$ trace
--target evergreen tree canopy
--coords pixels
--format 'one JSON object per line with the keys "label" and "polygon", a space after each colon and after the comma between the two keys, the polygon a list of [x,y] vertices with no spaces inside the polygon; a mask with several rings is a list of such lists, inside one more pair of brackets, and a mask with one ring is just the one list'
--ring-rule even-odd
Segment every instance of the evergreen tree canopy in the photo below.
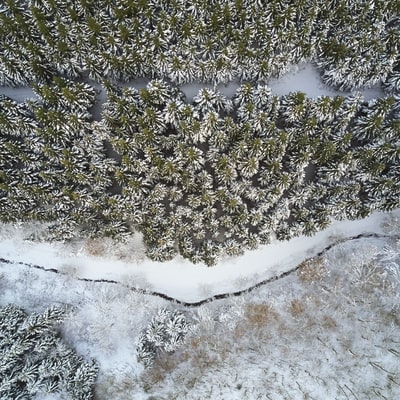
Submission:
{"label": "evergreen tree canopy", "polygon": [[4,97],[0,99],[1,156],[0,161],[0,208],[2,221],[38,220],[49,223],[48,237],[64,240],[79,236],[124,238],[136,231],[141,231],[150,258],[159,261],[171,259],[178,253],[194,262],[201,261],[213,266],[223,254],[236,254],[262,243],[268,243],[274,235],[283,240],[301,234],[310,234],[327,226],[331,218],[360,218],[376,209],[389,210],[397,207],[399,200],[399,97],[395,95],[365,103],[360,96],[311,99],[299,91],[282,97],[272,95],[267,86],[246,84],[241,85],[231,101],[217,91],[203,88],[189,105],[178,89],[160,80],[151,81],[146,88],[139,90],[117,87],[107,82],[107,99],[100,122],[92,121],[88,110],[95,94],[89,86],[58,79],[51,83],[35,86],[41,101],[18,104]]}
{"label": "evergreen tree canopy", "polygon": [[73,0],[58,2],[43,0],[5,0],[0,7],[0,85],[20,86],[30,83],[46,84],[56,75],[74,79],[88,75],[99,82],[105,78],[117,81],[126,81],[139,77],[170,79],[179,84],[196,81],[219,83],[239,79],[253,82],[266,81],[271,77],[280,77],[291,65],[311,61],[317,63],[325,83],[342,88],[368,86],[384,81],[388,90],[398,87],[399,57],[399,6],[397,0],[334,0],[326,2],[315,0],[282,0],[260,1],[246,0],[210,1],[204,0],[148,1],[102,0],[93,1]]}
{"label": "evergreen tree canopy", "polygon": [[93,398],[92,392],[98,369],[97,365],[92,361],[85,361],[63,343],[58,334],[58,326],[64,319],[67,310],[53,306],[40,314],[27,314],[19,307],[12,305],[0,307],[0,397],[4,399],[24,399],[33,398],[36,394],[64,393],[67,398],[79,400],[88,400]]}

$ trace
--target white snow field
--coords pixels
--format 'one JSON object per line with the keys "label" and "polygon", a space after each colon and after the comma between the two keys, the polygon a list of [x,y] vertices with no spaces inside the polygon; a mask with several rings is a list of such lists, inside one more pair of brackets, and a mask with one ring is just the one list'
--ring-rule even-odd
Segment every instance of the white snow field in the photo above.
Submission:
{"label": "white snow field", "polygon": [[334,96],[339,95],[344,96],[348,96],[357,92],[361,93],[365,101],[368,101],[375,98],[379,98],[384,96],[383,90],[379,87],[365,88],[353,91],[339,91],[329,87],[322,82],[316,67],[309,63],[294,66],[293,70],[277,79],[273,79],[268,82],[268,85],[271,89],[273,94],[280,96],[286,95],[292,92],[297,91],[304,92],[308,97],[315,98],[319,96]]}

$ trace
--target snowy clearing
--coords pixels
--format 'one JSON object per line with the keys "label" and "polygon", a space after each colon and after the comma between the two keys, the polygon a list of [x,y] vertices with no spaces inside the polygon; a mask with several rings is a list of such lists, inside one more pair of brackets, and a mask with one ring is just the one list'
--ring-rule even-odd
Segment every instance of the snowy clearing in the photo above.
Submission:
{"label": "snowy clearing", "polygon": [[304,92],[308,97],[315,98],[319,96],[348,96],[356,92],[361,93],[366,101],[376,98],[380,98],[384,96],[383,90],[379,87],[365,88],[352,92],[336,90],[324,84],[321,79],[320,75],[316,68],[311,64],[309,63],[295,66],[291,72],[285,74],[278,79],[273,79],[267,83],[271,89],[273,94],[281,96],[289,94],[290,92],[297,91]]}
{"label": "snowy clearing", "polygon": [[[271,89],[274,95],[282,96],[297,91],[304,92],[308,97],[315,98],[319,96],[348,96],[354,93],[339,91],[329,87],[322,82],[320,75],[316,68],[310,63],[293,66],[291,71],[276,79],[271,79],[267,84]],[[192,102],[200,89],[204,88],[215,89],[219,91],[228,98],[232,98],[240,85],[238,81],[233,81],[228,84],[221,84],[215,85],[198,83],[184,84],[178,87],[185,94],[187,102]],[[37,99],[36,95],[30,87],[8,87],[0,86],[0,94],[3,94],[18,102],[22,102],[27,99]],[[107,96],[103,87],[98,83],[92,80],[88,80],[89,84],[99,91],[96,104],[91,110],[94,120],[100,121],[103,104],[107,101]],[[361,93],[366,101],[376,98],[380,98],[385,95],[383,91],[380,87],[358,89],[356,92]],[[138,90],[145,88],[150,79],[143,78],[139,78],[129,82],[119,83],[122,88],[131,87]]]}
{"label": "snowy clearing", "polygon": [[[194,265],[179,256],[168,262],[161,263],[145,260],[139,234],[126,245],[119,245],[112,242],[94,243],[82,242],[69,245],[32,242],[24,239],[24,229],[4,227],[0,237],[0,253],[3,258],[55,268],[68,273],[73,277],[96,279],[109,279],[124,282],[132,282],[133,286],[160,292],[183,301],[192,302],[221,293],[244,289],[257,282],[291,269],[305,259],[314,255],[327,245],[338,239],[352,236],[362,233],[382,233],[381,223],[388,218],[388,214],[378,212],[365,219],[356,221],[335,221],[331,226],[311,237],[302,236],[283,242],[277,241],[253,251],[248,251],[242,256],[235,258],[226,258],[212,268],[199,264]],[[400,216],[400,209],[389,215]],[[120,260],[122,254],[128,260]],[[99,253],[98,257],[89,253]]]}

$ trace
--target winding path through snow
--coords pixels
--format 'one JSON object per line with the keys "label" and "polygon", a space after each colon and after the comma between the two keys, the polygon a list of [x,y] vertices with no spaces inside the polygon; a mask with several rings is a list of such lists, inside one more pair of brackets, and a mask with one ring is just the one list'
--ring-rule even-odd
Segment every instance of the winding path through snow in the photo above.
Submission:
{"label": "winding path through snow", "polygon": [[335,221],[331,226],[311,237],[299,237],[283,242],[277,241],[253,251],[247,251],[243,256],[220,261],[216,266],[211,268],[200,264],[193,265],[188,261],[178,257],[166,263],[159,263],[148,260],[133,262],[122,261],[114,257],[97,257],[86,254],[82,251],[73,251],[61,244],[39,243],[24,240],[22,233],[12,232],[0,239],[0,258],[16,263],[41,266],[45,265],[51,270],[57,270],[61,273],[70,275],[76,279],[98,281],[111,281],[138,288],[144,292],[162,293],[164,297],[185,304],[202,302],[223,293],[233,294],[245,291],[261,282],[267,282],[286,275],[293,270],[305,259],[316,256],[336,243],[360,237],[383,237],[388,234],[382,230],[382,223],[389,218],[400,218],[400,209],[390,214],[377,212],[362,220],[352,221]]}
{"label": "winding path through snow", "polygon": [[[243,289],[232,292],[220,293],[214,295],[194,302],[188,302],[172,296],[159,292],[131,286],[123,282],[114,280],[102,279],[95,279],[76,277],[74,278],[79,281],[97,283],[107,283],[122,286],[134,292],[146,295],[158,297],[186,307],[197,307],[218,300],[225,299],[229,297],[237,297],[251,292],[260,287],[288,276],[297,271],[302,266],[299,263],[297,266],[279,274],[263,280]],[[399,239],[400,235],[390,235],[374,233],[367,233],[341,239],[327,246],[312,257],[302,261],[311,260],[323,256],[331,249],[346,242],[369,238],[392,238]],[[49,268],[34,264],[22,262],[17,262],[8,259],[0,258],[0,263],[15,265],[19,265],[52,273],[64,275],[68,275],[68,273],[62,271],[54,268]]]}

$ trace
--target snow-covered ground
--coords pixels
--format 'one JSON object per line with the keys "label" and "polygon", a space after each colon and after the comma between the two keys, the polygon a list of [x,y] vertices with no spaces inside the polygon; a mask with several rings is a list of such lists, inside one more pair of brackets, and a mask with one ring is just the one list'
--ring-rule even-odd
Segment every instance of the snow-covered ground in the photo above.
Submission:
{"label": "snow-covered ground", "polygon": [[[77,281],[74,257],[69,258],[70,275],[61,275],[33,269],[25,265],[0,264],[0,305],[12,302],[30,311],[41,311],[51,304],[66,303],[76,308],[62,328],[63,338],[81,355],[99,360],[100,372],[96,387],[96,400],[122,400],[177,399],[181,400],[264,399],[329,399],[400,399],[400,353],[398,333],[400,322],[400,244],[397,238],[400,233],[399,212],[390,215],[374,214],[369,220],[336,223],[331,229],[303,249],[302,257],[314,254],[318,249],[347,235],[370,231],[394,234],[393,238],[370,238],[347,241],[333,247],[317,260],[306,262],[297,272],[240,297],[223,299],[195,308],[184,308],[156,297],[137,293],[119,285]],[[179,308],[191,323],[193,328],[184,346],[173,354],[162,354],[151,369],[145,370],[136,360],[136,345],[139,334],[160,307]],[[40,245],[29,247],[30,261],[55,267],[66,255],[66,248]],[[300,253],[300,242],[295,241],[273,251],[283,270],[290,268],[293,260],[287,257],[288,252]],[[92,260],[92,275],[101,276],[118,264],[115,260],[87,256],[86,261]],[[19,239],[13,247],[10,239],[2,241],[0,255],[24,259],[22,243]],[[268,267],[267,245],[253,261]],[[134,276],[125,275],[124,282],[134,286],[139,283]],[[225,266],[221,264],[213,268],[199,267],[204,275]],[[56,396],[46,396],[36,400],[62,400]],[[168,283],[178,279],[179,275],[170,275]],[[160,263],[158,272],[168,268]],[[230,281],[229,269],[225,278]],[[12,230],[2,230],[3,235]]]}
{"label": "snow-covered ground", "polygon": [[4,95],[18,102],[22,102],[26,100],[27,99],[38,99],[36,95],[30,87],[8,87],[0,86],[0,95]]}
{"label": "snow-covered ground", "polygon": [[[366,219],[354,221],[336,221],[331,226],[311,237],[302,236],[283,242],[277,241],[253,251],[247,251],[243,256],[221,260],[217,265],[211,268],[201,264],[194,265],[178,256],[171,261],[163,263],[154,262],[144,258],[143,249],[139,235],[125,245],[118,245],[111,242],[102,244],[87,242],[74,243],[74,246],[52,243],[40,243],[24,240],[24,230],[13,227],[4,227],[0,237],[0,256],[7,259],[41,265],[47,268],[55,268],[81,278],[117,280],[123,282],[133,282],[135,286],[160,292],[186,302],[194,302],[213,295],[247,288],[257,282],[279,274],[294,267],[306,258],[315,255],[326,246],[339,238],[349,237],[362,233],[381,232],[380,224],[388,215],[384,213],[375,213]],[[101,256],[94,256],[89,253],[99,253]],[[399,209],[393,215],[400,215]]]}
{"label": "snow-covered ground", "polygon": [[297,66],[290,72],[278,79],[274,79],[268,82],[268,85],[271,89],[273,94],[280,96],[287,94],[294,91],[300,91],[306,93],[308,97],[315,98],[319,96],[334,96],[339,95],[344,96],[348,96],[355,92],[361,93],[366,101],[370,100],[374,98],[379,98],[384,96],[383,90],[379,87],[366,88],[350,92],[339,91],[329,87],[322,82],[318,70],[310,63]]}

